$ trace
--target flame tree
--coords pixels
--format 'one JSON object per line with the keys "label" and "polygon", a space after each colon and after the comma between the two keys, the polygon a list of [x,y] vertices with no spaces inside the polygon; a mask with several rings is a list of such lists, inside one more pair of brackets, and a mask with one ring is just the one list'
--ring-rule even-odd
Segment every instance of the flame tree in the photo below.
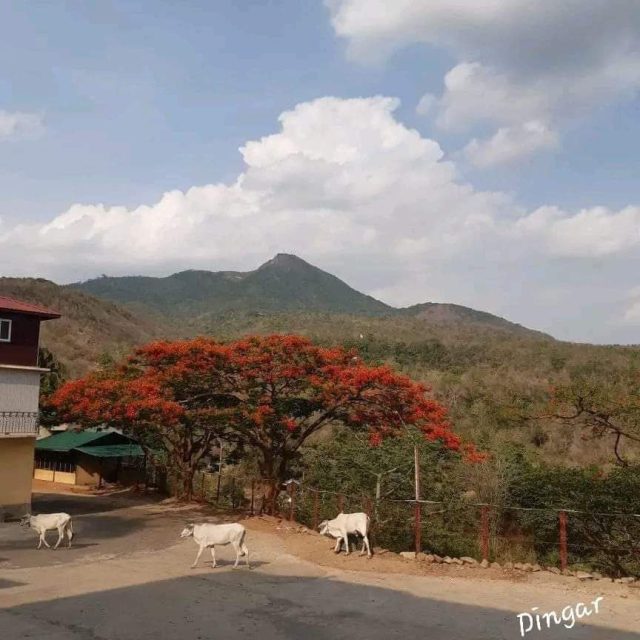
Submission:
{"label": "flame tree", "polygon": [[213,438],[220,437],[256,452],[262,477],[271,486],[271,498],[287,475],[290,464],[307,440],[326,425],[335,424],[367,432],[372,445],[404,432],[404,424],[416,425],[428,440],[440,442],[444,448],[462,452],[470,458],[477,456],[472,446],[464,445],[448,424],[445,409],[428,396],[425,387],[385,366],[375,367],[364,365],[353,353],[340,348],[321,348],[301,336],[252,337],[224,344],[205,338],[172,342],[156,342],[136,350],[125,362],[108,372],[97,373],[66,384],[53,395],[51,402],[64,417],[84,425],[105,423],[139,435],[147,441],[154,439],[166,452],[171,465],[179,480],[179,496],[188,500],[191,496],[193,478],[200,461],[209,451]]}

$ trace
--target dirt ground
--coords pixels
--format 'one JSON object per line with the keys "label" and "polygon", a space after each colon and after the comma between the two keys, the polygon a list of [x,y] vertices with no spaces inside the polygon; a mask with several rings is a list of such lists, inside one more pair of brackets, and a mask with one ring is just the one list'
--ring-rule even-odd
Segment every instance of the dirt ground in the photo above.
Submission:
{"label": "dirt ground", "polygon": [[192,540],[179,540],[179,532],[187,520],[220,522],[224,517],[207,510],[128,495],[86,496],[42,494],[35,498],[39,511],[67,510],[73,516],[78,542],[70,549],[35,551],[36,535],[10,523],[0,525],[0,639],[10,640],[44,636],[49,640],[144,640],[230,638],[309,638],[313,640],[328,638],[407,638],[496,640],[521,637],[517,615],[537,607],[541,613],[603,598],[598,614],[578,621],[571,629],[560,626],[528,633],[528,637],[615,640],[640,637],[640,594],[637,589],[605,581],[581,583],[575,579],[543,573],[517,575],[490,570],[452,567],[405,560],[391,554],[367,558],[332,554],[332,541],[273,518],[245,518],[253,569],[231,569],[232,551],[226,547],[217,552],[219,568],[212,571],[208,554],[203,554],[199,568],[189,569],[197,550]]}

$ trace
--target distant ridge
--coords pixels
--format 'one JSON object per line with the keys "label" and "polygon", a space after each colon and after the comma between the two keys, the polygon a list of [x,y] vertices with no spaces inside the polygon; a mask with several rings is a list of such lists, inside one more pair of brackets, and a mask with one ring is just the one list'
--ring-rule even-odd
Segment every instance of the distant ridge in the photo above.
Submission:
{"label": "distant ridge", "polygon": [[307,312],[375,316],[413,316],[424,319],[430,323],[478,326],[516,333],[530,333],[539,337],[544,335],[489,313],[451,304],[425,303],[402,309],[397,309],[356,290],[335,276],[326,272],[291,254],[280,253],[255,270],[250,272],[189,270],[164,277],[128,276],[124,277],[103,277],[67,286],[101,298],[130,305],[137,309],[146,309],[173,319],[188,316],[192,322],[230,312],[267,313]]}

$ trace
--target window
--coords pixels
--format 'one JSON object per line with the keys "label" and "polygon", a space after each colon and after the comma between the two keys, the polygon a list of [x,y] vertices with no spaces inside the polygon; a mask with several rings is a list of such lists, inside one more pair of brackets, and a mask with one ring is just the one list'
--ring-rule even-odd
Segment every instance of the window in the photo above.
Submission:
{"label": "window", "polygon": [[11,329],[12,321],[7,319],[0,319],[0,342],[11,342]]}

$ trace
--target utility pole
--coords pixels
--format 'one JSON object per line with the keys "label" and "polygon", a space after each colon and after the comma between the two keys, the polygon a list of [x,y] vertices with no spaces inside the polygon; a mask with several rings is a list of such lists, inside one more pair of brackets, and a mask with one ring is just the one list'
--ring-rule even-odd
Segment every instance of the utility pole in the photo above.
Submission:
{"label": "utility pole", "polygon": [[415,553],[417,554],[421,552],[421,517],[422,515],[420,499],[420,466],[418,442],[408,428],[399,412],[395,411],[397,415],[408,434],[414,437],[414,482],[415,494],[414,517]]}
{"label": "utility pole", "polygon": [[223,443],[221,439],[218,439],[219,447],[219,465],[217,482],[216,495],[216,502],[219,502],[220,495],[221,483],[222,470],[224,461],[223,454]]}
{"label": "utility pole", "polygon": [[417,555],[421,552],[421,515],[422,517],[420,498],[420,473],[418,444],[414,443],[414,456],[415,478],[415,538],[415,551]]}
{"label": "utility pole", "polygon": [[414,446],[414,472],[415,494],[415,499],[417,502],[420,501],[420,477],[419,454],[419,449],[417,443]]}

